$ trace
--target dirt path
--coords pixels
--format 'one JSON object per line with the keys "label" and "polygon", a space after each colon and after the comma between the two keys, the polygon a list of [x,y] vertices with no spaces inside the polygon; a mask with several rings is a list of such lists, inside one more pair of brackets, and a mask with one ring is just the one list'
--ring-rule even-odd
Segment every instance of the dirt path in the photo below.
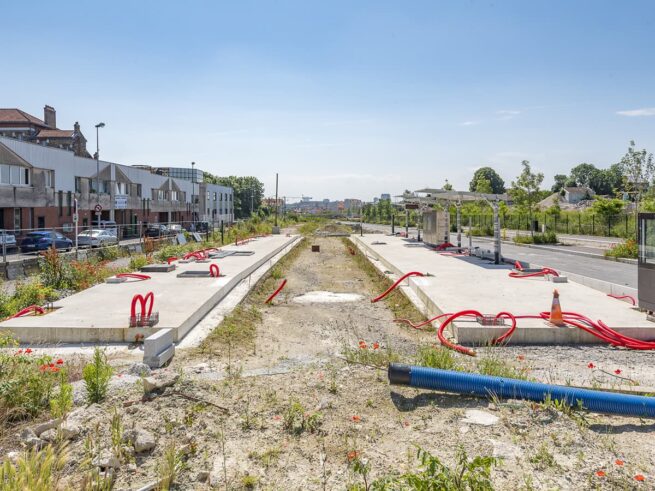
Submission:
{"label": "dirt path", "polygon": [[[385,370],[345,361],[344,354],[358,362],[383,364],[391,357],[414,363],[419,348],[434,343],[434,333],[419,332],[393,323],[392,311],[383,302],[372,304],[369,299],[384,288],[359,267],[339,238],[310,238],[321,250],[313,253],[306,243],[282,273],[289,283],[272,305],[261,305],[267,292],[255,292],[245,301],[260,307],[254,336],[242,345],[211,355],[195,349],[179,353],[165,374],[181,373],[179,381],[162,396],[123,407],[125,401],[137,401],[143,392],[141,381],[123,374],[122,390],[114,390],[84,430],[85,437],[71,442],[70,484],[76,490],[88,459],[89,438],[100,448],[111,445],[111,407],[119,408],[124,429],[139,428],[153,433],[157,443],[152,451],[135,455],[133,464],[123,463],[117,472],[115,489],[136,489],[159,478],[167,450],[183,448],[175,489],[277,489],[284,490],[365,489],[364,484],[386,476],[418,472],[417,447],[423,448],[460,474],[456,459],[461,448],[469,458],[491,456],[499,459],[490,474],[494,489],[652,489],[655,448],[652,423],[640,419],[570,413],[553,406],[511,401],[495,403],[474,398],[389,386]],[[624,353],[603,348],[557,348],[557,357],[550,360],[544,347],[483,350],[479,361],[448,353],[453,362],[474,370],[487,360],[503,368],[534,366],[539,377],[546,376],[555,359],[559,373],[578,370],[582,359],[610,359],[618,365]],[[313,291],[355,295],[355,301],[331,303],[335,295],[317,294],[319,302],[298,303]],[[643,474],[643,483],[634,478]]]}

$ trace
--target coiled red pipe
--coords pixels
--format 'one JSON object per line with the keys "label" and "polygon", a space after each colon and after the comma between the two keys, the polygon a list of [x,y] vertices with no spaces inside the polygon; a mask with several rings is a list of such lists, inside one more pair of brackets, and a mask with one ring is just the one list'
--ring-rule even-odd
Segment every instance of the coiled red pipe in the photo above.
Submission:
{"label": "coiled red pipe", "polygon": [[409,272],[402,276],[391,286],[384,292],[378,296],[371,300],[371,303],[375,303],[384,298],[399,285],[402,281],[411,276],[424,276],[424,274],[420,272],[412,271],[414,272]]}
{"label": "coiled red pipe", "polygon": [[210,276],[213,277],[219,277],[220,275],[220,271],[218,265],[214,264],[211,264],[209,268]]}
{"label": "coiled red pipe", "polygon": [[[133,297],[131,305],[131,309],[130,314],[132,318],[136,318],[136,303],[139,302],[141,307],[141,317],[149,317],[151,316],[154,304],[154,296],[153,292],[148,292],[145,296],[138,294]],[[147,316],[146,313],[146,307],[148,307]]]}
{"label": "coiled red pipe", "polygon": [[621,300],[625,299],[629,299],[634,307],[636,305],[636,301],[633,296],[627,295],[622,295],[608,294],[606,295],[612,298]]}
{"label": "coiled red pipe", "polygon": [[118,278],[129,278],[136,279],[140,281],[151,279],[149,275],[137,273],[120,273],[115,275]]}
{"label": "coiled red pipe", "polygon": [[280,292],[285,286],[287,283],[287,279],[284,279],[282,282],[274,292],[269,296],[265,302],[265,304],[269,304]]}
{"label": "coiled red pipe", "polygon": [[167,259],[167,264],[169,264],[169,265],[173,262],[179,259],[178,257],[173,256],[168,258]]}
{"label": "coiled red pipe", "polygon": [[41,307],[37,305],[31,305],[21,310],[9,318],[9,319],[21,317],[33,312],[37,314],[41,315],[45,313],[45,310]]}
{"label": "coiled red pipe", "polygon": [[452,243],[448,242],[443,242],[445,243],[440,244],[435,247],[435,250],[440,251],[445,249],[448,248],[454,247],[454,245]]}

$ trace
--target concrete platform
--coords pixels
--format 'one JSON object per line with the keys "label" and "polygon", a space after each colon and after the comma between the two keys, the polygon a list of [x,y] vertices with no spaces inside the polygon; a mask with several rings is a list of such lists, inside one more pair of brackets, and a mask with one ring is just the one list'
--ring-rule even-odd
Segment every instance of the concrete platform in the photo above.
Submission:
{"label": "concrete platform", "polygon": [[[22,342],[37,343],[130,342],[134,340],[136,334],[144,334],[146,338],[160,329],[169,328],[173,330],[175,342],[181,340],[193,326],[209,312],[230,290],[281,251],[293,245],[301,237],[270,236],[249,241],[248,249],[253,255],[232,255],[203,264],[194,263],[178,264],[175,272],[153,274],[151,280],[119,283],[102,283],[54,303],[55,311],[42,316],[27,316],[0,322],[0,330],[11,330]],[[144,295],[151,291],[154,295],[154,312],[159,312],[159,323],[151,328],[129,328],[130,305],[134,294]],[[216,278],[178,278],[176,273],[210,267],[211,263],[219,265],[222,277]],[[225,246],[225,250],[241,250],[243,246]]]}
{"label": "concrete platform", "polygon": [[[434,275],[429,277],[410,277],[406,283],[421,301],[430,316],[473,309],[485,314],[494,314],[505,311],[518,315],[531,315],[550,310],[553,288],[559,289],[562,309],[579,313],[595,320],[602,320],[609,326],[626,335],[644,340],[655,340],[655,323],[648,321],[645,314],[640,312],[630,304],[609,297],[604,293],[578,283],[569,278],[568,283],[554,284],[541,277],[525,279],[515,279],[507,276],[512,267],[508,265],[496,265],[475,257],[442,255],[413,241],[398,237],[385,237],[386,244],[373,244],[379,240],[379,235],[354,236],[350,239],[373,260],[381,263],[382,269],[386,269],[399,276],[410,271],[418,271]],[[583,344],[602,343],[599,339],[577,328],[557,328],[540,319],[518,319],[517,329],[510,340],[510,344]],[[472,320],[457,320],[453,334],[461,344],[482,345],[506,331],[507,327],[485,327]],[[614,285],[613,293],[622,294],[621,285]]]}

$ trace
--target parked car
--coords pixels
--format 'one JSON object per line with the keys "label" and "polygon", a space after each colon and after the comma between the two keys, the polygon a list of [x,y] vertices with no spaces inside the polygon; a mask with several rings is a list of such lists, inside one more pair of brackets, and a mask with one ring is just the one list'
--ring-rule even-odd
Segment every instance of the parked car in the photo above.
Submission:
{"label": "parked car", "polygon": [[82,246],[97,247],[109,245],[114,245],[118,243],[117,236],[113,233],[111,229],[90,229],[82,232],[77,236],[78,246]]}
{"label": "parked car", "polygon": [[20,247],[22,253],[34,252],[46,250],[54,246],[56,249],[71,250],[73,245],[72,241],[64,236],[60,233],[55,231],[43,230],[28,233],[21,242]]}
{"label": "parked car", "polygon": [[170,236],[171,232],[166,225],[160,224],[149,224],[146,228],[144,232],[144,236],[153,238],[166,237]]}
{"label": "parked car", "polygon": [[5,230],[0,230],[0,252],[3,245],[3,241],[6,246],[6,250],[15,249],[17,246],[16,238],[13,233]]}
{"label": "parked car", "polygon": [[96,220],[93,220],[92,225],[93,229],[105,229],[110,231],[113,235],[117,235],[118,231],[118,227],[116,221],[106,220],[101,220],[99,224]]}
{"label": "parked car", "polygon": [[180,233],[183,233],[184,229],[183,228],[180,224],[170,224],[168,227],[169,231],[172,235],[176,235]]}

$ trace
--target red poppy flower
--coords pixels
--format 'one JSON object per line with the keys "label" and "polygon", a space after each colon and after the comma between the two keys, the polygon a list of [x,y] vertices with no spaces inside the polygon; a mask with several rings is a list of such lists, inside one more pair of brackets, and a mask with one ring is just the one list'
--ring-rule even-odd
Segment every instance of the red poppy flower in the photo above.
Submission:
{"label": "red poppy flower", "polygon": [[616,369],[614,372],[615,374],[619,375],[623,372],[619,369]]}
{"label": "red poppy flower", "polygon": [[56,362],[57,365],[61,365],[64,364],[64,360],[60,358],[60,360],[59,358]]}
{"label": "red poppy flower", "polygon": [[43,372],[48,368],[47,365],[43,364],[45,365],[41,365],[39,368],[40,371]]}
{"label": "red poppy flower", "polygon": [[353,415],[352,417],[352,421],[357,423],[361,421],[361,417],[357,415]]}
{"label": "red poppy flower", "polygon": [[601,477],[605,477],[606,475],[606,473],[602,470],[596,471],[596,476]]}
{"label": "red poppy flower", "polygon": [[348,461],[351,462],[357,458],[358,456],[358,452],[353,450],[353,451],[348,452],[347,457]]}
{"label": "red poppy flower", "polygon": [[374,350],[380,349],[379,348],[379,344],[380,343],[376,342],[372,345]]}
{"label": "red poppy flower", "polygon": [[367,349],[367,343],[362,340],[360,340],[359,343],[359,348],[362,349]]}
{"label": "red poppy flower", "polygon": [[20,355],[24,352],[22,351],[24,350],[20,349],[14,354],[16,355]]}
{"label": "red poppy flower", "polygon": [[54,368],[55,367],[54,363],[50,363],[48,366],[51,368]]}
{"label": "red poppy flower", "polygon": [[33,350],[31,348],[27,348],[25,351],[26,354],[28,354],[32,353]]}
{"label": "red poppy flower", "polygon": [[58,367],[52,367],[50,371],[54,373],[59,372],[60,370],[60,368]]}
{"label": "red poppy flower", "polygon": [[639,474],[635,476],[634,475],[634,479],[641,482],[645,481],[645,477],[643,475]]}
{"label": "red poppy flower", "polygon": [[525,356],[523,355],[518,355],[517,358],[519,361],[523,361],[525,360]]}
{"label": "red poppy flower", "polygon": [[624,461],[620,459],[616,459],[615,462],[616,465],[618,466],[622,466],[624,465]]}
{"label": "red poppy flower", "polygon": [[595,366],[591,361],[587,366],[589,366],[587,367],[591,369],[595,368]]}

